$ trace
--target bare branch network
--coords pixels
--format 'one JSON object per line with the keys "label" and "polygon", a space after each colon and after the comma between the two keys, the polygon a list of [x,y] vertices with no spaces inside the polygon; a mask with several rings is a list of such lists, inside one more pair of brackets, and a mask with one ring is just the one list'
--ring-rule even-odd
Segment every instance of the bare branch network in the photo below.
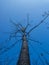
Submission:
{"label": "bare branch network", "polygon": [[[5,52],[8,52],[11,49],[16,46],[17,42],[19,42],[20,40],[25,41],[24,35],[26,37],[27,40],[27,42],[32,41],[36,43],[38,43],[40,48],[44,51],[39,54],[34,48],[32,43],[27,43],[30,44],[34,52],[37,54],[39,59],[37,60],[36,65],[38,65],[38,60],[40,60],[41,61],[42,65],[45,65],[45,63],[46,63],[46,65],[49,65],[49,63],[48,60],[44,57],[44,53],[48,54],[49,55],[49,52],[47,51],[39,45],[42,45],[42,43],[40,41],[34,40],[34,39],[30,38],[30,34],[34,29],[38,28],[47,18],[49,16],[49,13],[45,13],[44,18],[39,23],[29,30],[27,33],[27,30],[30,25],[29,23],[29,16],[27,16],[27,25],[25,27],[23,25],[19,23],[17,24],[13,22],[11,19],[10,22],[16,27],[16,30],[14,32],[5,32],[5,33],[9,33],[10,35],[9,38],[0,44],[0,55],[4,54]],[[15,43],[9,46],[9,47],[3,47],[1,46],[3,43],[7,43],[7,42],[11,41],[12,38],[15,38],[15,40],[16,40]],[[9,65],[13,60],[9,60],[9,62],[6,64]],[[18,36],[18,38],[21,38],[19,40],[16,40]],[[19,34],[21,34],[19,35]],[[44,58],[42,59],[42,58]],[[43,59],[45,59],[43,60]],[[10,61],[12,61],[10,62]],[[44,63],[44,62],[46,62]],[[24,38],[24,39],[23,38]],[[18,64],[17,64],[18,65]],[[20,64],[19,64],[20,65]],[[29,65],[29,64],[28,65]]]}

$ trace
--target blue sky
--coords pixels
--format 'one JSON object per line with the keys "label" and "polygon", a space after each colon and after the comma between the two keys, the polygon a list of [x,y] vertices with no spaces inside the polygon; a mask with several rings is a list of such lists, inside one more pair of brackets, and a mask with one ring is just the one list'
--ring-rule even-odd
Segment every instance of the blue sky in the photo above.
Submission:
{"label": "blue sky", "polygon": [[[43,19],[42,14],[43,16],[44,12],[48,12],[49,10],[49,0],[0,0],[0,43],[4,41],[5,39],[9,37],[9,34],[5,34],[1,32],[7,32],[5,31],[9,32],[10,30],[10,32],[14,30],[16,28],[10,23],[10,19],[11,19],[16,23],[20,22],[21,23],[23,24],[21,25],[26,25],[27,21],[27,13],[29,13],[29,18],[30,16],[29,22],[31,25],[32,26],[36,25],[37,24]],[[42,49],[43,48],[47,51],[49,52],[49,29],[48,31],[47,26],[49,26],[49,16],[45,21],[45,23],[44,23],[38,27],[38,28],[33,31],[32,31],[31,35],[33,39],[37,40],[43,43],[42,45]],[[5,62],[6,60],[6,58],[9,57],[9,59],[12,58],[10,59],[14,58],[14,61],[9,64],[10,65],[15,65],[16,61],[17,63],[18,57],[20,52],[21,44],[19,41],[17,45],[16,43],[16,46],[12,49],[9,51],[5,53],[0,56],[0,61],[3,62],[2,65],[4,65],[4,60]],[[37,60],[38,58],[39,61],[40,62],[40,60],[39,60],[38,55],[39,54],[40,56],[40,52],[44,50],[41,50],[41,48],[39,48],[38,44],[35,43],[36,42],[31,42],[30,40],[29,44],[29,48],[30,52],[29,50],[31,65],[33,65],[34,64],[35,65],[36,60]],[[14,43],[15,40],[13,39],[11,40],[14,40],[6,44],[3,44],[3,46],[9,46],[10,44],[11,42],[11,44]],[[49,56],[49,55],[45,53],[45,56],[47,59],[49,63],[49,58],[48,60]],[[34,43],[31,45],[33,45],[34,49],[38,52],[38,54],[37,53],[35,52],[34,51],[33,48],[32,48],[30,43]],[[16,52],[15,50],[16,48]],[[31,51],[32,49],[33,51]],[[16,55],[16,59],[15,57]],[[34,58],[34,62],[33,60]],[[42,60],[44,60],[43,58]],[[44,64],[46,65],[46,63]],[[39,65],[39,63],[38,64]]]}

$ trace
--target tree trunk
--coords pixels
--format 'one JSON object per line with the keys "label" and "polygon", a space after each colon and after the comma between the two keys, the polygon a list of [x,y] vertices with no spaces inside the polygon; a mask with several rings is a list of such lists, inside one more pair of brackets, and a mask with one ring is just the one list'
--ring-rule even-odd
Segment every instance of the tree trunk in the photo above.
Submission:
{"label": "tree trunk", "polygon": [[17,65],[30,65],[30,64],[29,51],[27,41],[25,34],[22,38],[22,46],[20,54]]}

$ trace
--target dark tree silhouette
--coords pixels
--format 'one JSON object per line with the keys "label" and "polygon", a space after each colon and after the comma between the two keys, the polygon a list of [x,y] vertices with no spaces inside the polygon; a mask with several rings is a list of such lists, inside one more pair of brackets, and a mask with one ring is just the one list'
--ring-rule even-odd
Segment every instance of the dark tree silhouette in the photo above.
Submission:
{"label": "dark tree silhouette", "polygon": [[[10,41],[11,41],[12,38],[15,38],[16,41],[15,43],[8,47],[2,47],[4,48],[0,47],[0,55],[6,52],[8,52],[8,50],[12,49],[17,43],[18,42],[21,40],[22,40],[22,45],[19,57],[18,61],[16,65],[30,65],[30,61],[29,48],[28,46],[29,40],[37,43],[40,45],[43,44],[41,42],[33,39],[29,37],[31,32],[35,29],[39,27],[47,18],[49,15],[47,12],[44,16],[44,17],[39,23],[29,30],[29,32],[27,32],[27,28],[28,28],[30,24],[29,23],[29,15],[27,15],[27,24],[24,28],[24,26],[21,25],[23,24],[17,23],[19,24],[14,23],[11,19],[10,21],[16,28],[17,29],[13,32],[6,32],[4,33],[9,33],[10,35],[8,39],[4,42],[1,43],[1,44],[6,42],[6,43]],[[35,53],[36,52],[42,64],[43,65],[44,65],[44,62],[42,58],[40,57],[43,57],[45,61],[46,64],[49,65],[49,64],[45,57],[44,58],[44,54],[42,53],[39,55],[38,53],[34,48],[31,42],[30,44],[33,49]],[[49,54],[49,52],[48,52],[43,48],[41,46],[41,50],[42,49],[44,53]],[[16,39],[18,37],[22,38],[18,40],[16,40]],[[36,65],[38,65],[38,62],[36,60]],[[20,35],[18,35],[19,32]],[[10,63],[10,62],[9,61],[9,63]],[[7,65],[8,65],[8,64],[7,63]]]}

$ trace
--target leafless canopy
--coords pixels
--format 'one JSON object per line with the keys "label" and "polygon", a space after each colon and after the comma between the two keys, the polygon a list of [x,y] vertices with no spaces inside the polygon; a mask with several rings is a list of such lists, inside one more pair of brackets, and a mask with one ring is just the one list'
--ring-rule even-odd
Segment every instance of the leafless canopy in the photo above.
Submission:
{"label": "leafless canopy", "polygon": [[[10,33],[12,32],[6,32],[4,33],[9,33],[10,35],[8,39],[1,43],[0,46],[0,55],[1,55],[6,52],[12,48],[16,45],[18,41],[22,40],[22,35],[23,36],[25,33],[26,37],[27,37],[27,41],[28,40],[41,44],[39,45],[43,44],[39,41],[35,40],[31,38],[29,38],[27,36],[30,35],[30,34],[33,30],[37,28],[46,20],[49,15],[49,13],[46,13],[44,17],[39,23],[29,30],[29,32],[27,32],[27,29],[30,24],[29,23],[29,15],[27,15],[27,24],[24,28],[24,26],[21,25],[23,24],[17,23],[19,24],[14,23],[11,19],[10,21],[16,28],[15,32]],[[15,40],[17,37],[20,37],[21,39],[17,40],[16,41],[15,43],[8,47],[2,47],[2,45],[3,43],[7,43],[7,42],[11,41],[11,40],[14,36]],[[49,65],[49,64],[45,57],[44,58],[44,54],[42,53],[39,55],[36,51],[35,49],[35,51],[43,64],[44,65],[44,61],[41,59],[41,55],[43,57],[47,65]],[[41,47],[41,48],[43,51],[44,52],[48,54],[49,54],[49,52],[45,51],[45,49]],[[34,49],[32,43],[30,43],[30,44],[34,51]],[[19,34],[20,32],[21,36],[17,35],[18,32]],[[36,65],[37,65],[37,64],[36,63]]]}

